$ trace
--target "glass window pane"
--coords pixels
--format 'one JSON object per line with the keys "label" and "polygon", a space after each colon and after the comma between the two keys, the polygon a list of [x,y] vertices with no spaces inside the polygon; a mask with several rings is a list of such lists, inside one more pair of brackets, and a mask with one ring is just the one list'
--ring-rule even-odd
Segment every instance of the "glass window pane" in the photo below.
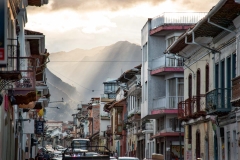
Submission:
{"label": "glass window pane", "polygon": [[176,79],[175,78],[173,79],[169,79],[169,96],[176,96]]}

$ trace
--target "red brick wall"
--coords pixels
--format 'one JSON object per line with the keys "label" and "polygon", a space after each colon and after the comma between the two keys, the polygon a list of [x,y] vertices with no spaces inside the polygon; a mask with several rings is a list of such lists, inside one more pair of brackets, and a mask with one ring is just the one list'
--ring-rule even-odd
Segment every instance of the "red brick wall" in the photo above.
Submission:
{"label": "red brick wall", "polygon": [[[93,130],[94,132],[92,133],[95,133],[99,131],[100,129],[100,105],[95,105],[97,106],[92,106],[92,110],[90,110],[90,114],[92,118],[93,116]],[[90,135],[92,132],[92,123],[90,119],[89,131]]]}

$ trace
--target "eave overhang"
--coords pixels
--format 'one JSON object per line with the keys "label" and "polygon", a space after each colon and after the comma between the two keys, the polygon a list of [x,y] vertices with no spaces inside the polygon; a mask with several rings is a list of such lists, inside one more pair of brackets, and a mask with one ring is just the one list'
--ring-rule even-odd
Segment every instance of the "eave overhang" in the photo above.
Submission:
{"label": "eave overhang", "polygon": [[171,53],[176,54],[183,50],[188,44],[185,43],[185,37],[187,37],[188,42],[192,42],[193,40],[192,34],[194,31],[195,38],[202,37],[211,37],[213,38],[220,34],[220,33],[224,31],[224,29],[215,26],[209,23],[208,20],[210,18],[212,22],[222,27],[227,28],[233,26],[233,20],[238,17],[238,15],[240,11],[240,4],[236,4],[234,0],[221,0],[215,7],[211,9],[209,13],[192,28],[189,29],[176,40],[176,42],[171,45],[166,51],[166,53]]}

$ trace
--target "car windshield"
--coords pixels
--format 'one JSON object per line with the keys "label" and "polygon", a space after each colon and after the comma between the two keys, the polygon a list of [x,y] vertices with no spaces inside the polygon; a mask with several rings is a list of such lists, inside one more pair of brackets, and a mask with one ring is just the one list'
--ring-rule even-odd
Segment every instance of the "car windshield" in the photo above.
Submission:
{"label": "car windshield", "polygon": [[89,142],[86,140],[76,140],[72,141],[72,147],[74,148],[85,149],[86,151],[88,144],[89,146]]}
{"label": "car windshield", "polygon": [[119,160],[140,160],[137,158],[119,158]]}

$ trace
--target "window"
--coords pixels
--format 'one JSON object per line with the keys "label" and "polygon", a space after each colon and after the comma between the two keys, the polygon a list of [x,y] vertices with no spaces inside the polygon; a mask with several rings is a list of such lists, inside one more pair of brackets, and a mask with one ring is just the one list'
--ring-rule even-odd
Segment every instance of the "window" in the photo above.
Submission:
{"label": "window", "polygon": [[209,90],[209,66],[207,63],[205,70],[206,70],[205,73],[206,74],[205,77],[206,78],[205,81],[206,85],[205,83],[205,92],[208,92]]}
{"label": "window", "polygon": [[164,129],[164,117],[160,117],[162,118],[159,118],[159,131]]}
{"label": "window", "polygon": [[201,144],[200,136],[200,132],[201,131],[197,130],[196,135],[196,158],[201,158],[200,155],[201,157],[200,153],[201,153],[200,149],[201,145],[200,142]]}
{"label": "window", "polygon": [[169,79],[169,96],[171,97],[172,96],[176,96],[176,80],[174,77],[173,79]]}
{"label": "window", "polygon": [[189,74],[188,81],[188,97],[191,98],[192,98],[192,76],[193,75]]}
{"label": "window", "polygon": [[219,78],[219,64],[216,64],[215,67],[215,87],[216,89],[219,88],[219,80],[218,82]]}
{"label": "window", "polygon": [[200,110],[200,94],[201,90],[200,92],[201,88],[201,78],[200,69],[197,70],[197,75],[196,90],[196,99],[197,109],[196,107],[198,113]]}
{"label": "window", "polygon": [[122,130],[122,109],[121,108],[117,108],[115,111],[115,131],[117,134],[121,134]]}
{"label": "window", "polygon": [[148,86],[146,81],[145,83],[145,90],[143,91],[145,91],[144,95],[145,99],[146,102],[148,98]]}
{"label": "window", "polygon": [[191,144],[192,142],[192,126],[190,125],[188,125],[188,144]]}
{"label": "window", "polygon": [[223,60],[222,59],[220,68],[221,70],[221,78],[220,79],[221,83],[221,87],[222,89],[225,88],[225,61]]}
{"label": "window", "polygon": [[232,56],[232,78],[235,78],[236,76],[236,54],[235,52]]}
{"label": "window", "polygon": [[148,58],[148,52],[147,45],[148,47],[147,42],[143,47],[143,61],[146,62]]}
{"label": "window", "polygon": [[178,95],[179,99],[178,97],[178,102],[183,101],[184,93],[184,79],[182,78],[178,78]]}
{"label": "window", "polygon": [[167,39],[167,47],[168,47],[173,44],[178,37],[174,36]]}

